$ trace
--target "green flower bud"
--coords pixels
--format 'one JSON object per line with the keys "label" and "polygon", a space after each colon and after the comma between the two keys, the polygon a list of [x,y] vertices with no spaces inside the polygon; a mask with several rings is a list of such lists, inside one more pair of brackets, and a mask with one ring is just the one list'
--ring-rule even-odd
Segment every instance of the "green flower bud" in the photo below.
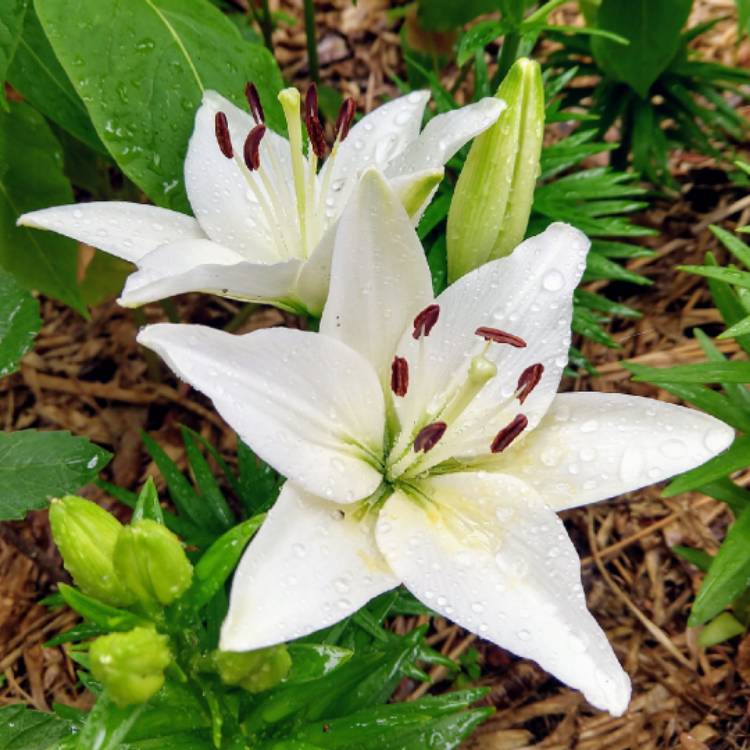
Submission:
{"label": "green flower bud", "polygon": [[495,95],[508,105],[495,124],[475,139],[457,183],[448,216],[447,231],[448,279],[452,282],[486,262],[509,254],[523,239],[528,224],[539,167],[544,127],[544,94],[540,67],[537,62],[520,58],[513,65]]}
{"label": "green flower bud", "polygon": [[121,581],[134,593],[138,601],[150,607],[170,604],[187,590],[192,580],[193,568],[185,554],[179,539],[166,527],[150,519],[143,519],[121,529],[114,551],[114,568]]}
{"label": "green flower bud", "polygon": [[214,662],[216,670],[224,683],[228,685],[239,686],[251,693],[257,693],[272,688],[284,679],[288,674],[292,664],[291,658],[284,643],[267,648],[249,652],[233,652],[217,651],[214,655]]}
{"label": "green flower bud", "polygon": [[92,643],[89,651],[92,674],[105,688],[115,703],[120,707],[143,703],[151,698],[164,684],[164,671],[172,660],[167,637],[148,627],[138,627],[126,633],[114,633],[100,637]]}
{"label": "green flower bud", "polygon": [[114,550],[122,525],[115,517],[93,502],[72,495],[51,501],[49,517],[53,537],[61,553],[65,567],[83,592],[107,604],[115,606],[127,606],[135,602],[135,597],[122,583],[115,573],[113,562]]}

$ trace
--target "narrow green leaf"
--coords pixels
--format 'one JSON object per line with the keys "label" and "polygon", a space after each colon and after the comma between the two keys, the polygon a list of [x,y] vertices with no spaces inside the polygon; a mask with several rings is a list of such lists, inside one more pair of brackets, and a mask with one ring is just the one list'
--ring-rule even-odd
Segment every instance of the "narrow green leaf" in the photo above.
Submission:
{"label": "narrow green leaf", "polygon": [[666,368],[656,368],[640,366],[638,376],[634,378],[637,382],[646,382],[659,383],[663,382],[684,383],[750,383],[750,362],[744,361],[729,361],[725,362],[714,362],[682,365]]}
{"label": "narrow green leaf", "polygon": [[679,476],[664,489],[662,494],[666,497],[671,497],[682,492],[694,490],[701,486],[722,478],[740,469],[746,468],[750,463],[750,436],[737,438],[727,450],[700,466]]}
{"label": "narrow green leaf", "polygon": [[109,631],[126,631],[148,624],[142,618],[130,612],[112,607],[97,600],[66,584],[60,583],[59,591],[66,603],[88,621]]}
{"label": "narrow green leaf", "polygon": [[714,558],[705,551],[685,546],[676,545],[672,547],[672,551],[682,558],[696,567],[703,572],[707,572],[709,569]]}
{"label": "narrow green leaf", "polygon": [[279,68],[270,53],[263,46],[246,42],[235,25],[207,0],[113,0],[78,0],[73,14],[67,0],[34,0],[38,16],[59,61],[86,106],[98,134],[119,166],[156,204],[179,210],[188,209],[183,183],[183,162],[195,115],[204,91],[212,88],[244,107],[243,91],[246,81],[256,82],[270,126],[279,130],[283,122],[280,107],[275,97],[282,84]]}
{"label": "narrow green leaf", "polygon": [[731,338],[735,338],[743,336],[750,335],[750,314],[747,317],[739,321],[735,324],[731,326],[723,332],[717,337],[720,340],[726,340]]}
{"label": "narrow green leaf", "polygon": [[86,313],[76,284],[77,247],[74,242],[54,233],[42,232],[16,226],[17,219],[24,212],[53,205],[71,203],[73,198],[70,186],[62,171],[62,150],[42,116],[27,104],[20,102],[10,102],[10,112],[0,112],[0,266],[12,273],[25,288],[34,289],[61,300],[80,312]]}
{"label": "narrow green leaf", "polygon": [[292,643],[287,646],[288,652],[292,659],[292,666],[284,682],[288,684],[308,682],[322,677],[344,665],[354,655],[352,650],[326,644],[304,643]]}
{"label": "narrow green leaf", "polygon": [[[742,415],[750,417],[750,391],[746,385],[739,383],[722,382],[722,386],[728,397]],[[721,352],[711,339],[701,329],[695,328],[693,332],[707,358],[714,362],[729,362],[728,358]]]}
{"label": "narrow green leaf", "polygon": [[688,624],[692,626],[703,624],[723,610],[736,597],[746,589],[750,580],[750,507],[741,514],[730,528],[708,571],[692,609]]}
{"label": "narrow green leaf", "polygon": [[736,619],[733,615],[728,612],[722,612],[702,629],[699,635],[698,640],[699,645],[705,648],[720,643],[745,632],[745,626]]}
{"label": "narrow green leaf", "polygon": [[239,472],[239,480],[241,488],[240,498],[248,514],[253,515],[264,512],[272,506],[278,496],[282,480],[274,470],[255,455],[255,454],[238,436],[237,453]]}
{"label": "narrow green leaf", "polygon": [[97,700],[77,738],[76,750],[122,750],[121,744],[126,737],[131,727],[143,710],[145,705],[137,705],[120,708],[104,692]]}
{"label": "narrow green leaf", "polygon": [[41,320],[39,312],[39,303],[17,283],[12,275],[0,269],[0,377],[14,372],[21,357],[32,347],[35,337],[41,326]]}
{"label": "narrow green leaf", "polygon": [[42,432],[34,430],[25,430],[12,433],[0,433],[0,520],[21,519],[28,511],[45,507],[50,498],[74,491],[93,480],[111,458],[111,454],[81,437],[74,437],[66,432]]}
{"label": "narrow green leaf", "polygon": [[727,503],[736,517],[747,507],[750,506],[750,492],[734,483],[727,476],[705,484],[697,488],[698,491],[709,496]]}
{"label": "narrow green leaf", "polygon": [[161,524],[165,523],[163,511],[160,504],[158,495],[153,478],[149,476],[143,486],[138,496],[130,523],[134,523],[142,519],[146,519],[155,521]]}
{"label": "narrow green leaf", "polygon": [[729,284],[741,286],[745,288],[750,288],[750,272],[741,271],[733,268],[711,267],[692,265],[685,265],[683,266],[677,266],[678,270],[693,273],[708,278],[717,280]]}

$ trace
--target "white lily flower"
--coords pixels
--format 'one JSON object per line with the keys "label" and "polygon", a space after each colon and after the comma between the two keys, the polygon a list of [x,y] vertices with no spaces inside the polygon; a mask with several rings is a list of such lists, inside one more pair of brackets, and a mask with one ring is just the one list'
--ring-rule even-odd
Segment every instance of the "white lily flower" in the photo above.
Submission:
{"label": "white lily flower", "polygon": [[733,430],[710,416],[656,400],[599,393],[556,393],[569,348],[573,292],[582,274],[589,241],[573,227],[556,223],[509,255],[470,272],[434,299],[424,254],[405,211],[381,175],[368,170],[343,215],[337,234],[330,291],[318,333],[276,328],[239,336],[199,326],[161,324],[144,328],[138,341],[158,352],[181,377],[212,398],[217,409],[259,455],[288,478],[278,500],[237,568],[221,648],[235,651],[255,649],[308,634],[352,614],[373,597],[401,583],[430,608],[496,644],[537,662],[567,684],[581,690],[593,705],[619,715],[628,705],[630,684],[604,634],[586,608],[577,554],[556,511],[614,496],[663,479],[704,462],[730,444]]}
{"label": "white lily flower", "polygon": [[25,214],[18,219],[20,225],[55,231],[134,263],[138,270],[128,278],[119,303],[132,307],[188,291],[203,291],[238,299],[265,302],[319,316],[327,295],[332,246],[336,223],[363,170],[375,166],[386,174],[416,224],[443,176],[443,166],[462,145],[494,123],[506,104],[492,97],[434,118],[419,132],[429,92],[416,91],[379,107],[351,127],[355,111],[351,98],[343,104],[331,153],[318,173],[318,163],[328,149],[318,117],[316,92],[312,86],[305,101],[305,120],[310,146],[304,155],[299,91],[290,87],[279,94],[290,135],[290,141],[265,128],[263,112],[255,87],[248,85],[247,91],[252,117],[212,90],[206,92],[198,112],[185,163],[185,185],[195,218],[153,206],[122,202],[98,202],[54,207]]}

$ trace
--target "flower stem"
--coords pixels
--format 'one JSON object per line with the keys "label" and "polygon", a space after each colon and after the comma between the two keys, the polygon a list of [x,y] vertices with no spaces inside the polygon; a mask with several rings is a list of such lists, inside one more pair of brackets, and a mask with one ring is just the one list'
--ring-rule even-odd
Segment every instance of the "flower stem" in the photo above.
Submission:
{"label": "flower stem", "polygon": [[309,75],[312,81],[319,83],[319,66],[315,25],[314,8],[314,0],[304,0],[304,16],[307,44]]}
{"label": "flower stem", "polygon": [[516,58],[521,39],[520,33],[516,32],[510,32],[505,36],[501,50],[500,57],[498,63],[498,68],[493,77],[491,85],[491,91],[496,90],[503,80],[513,64]]}

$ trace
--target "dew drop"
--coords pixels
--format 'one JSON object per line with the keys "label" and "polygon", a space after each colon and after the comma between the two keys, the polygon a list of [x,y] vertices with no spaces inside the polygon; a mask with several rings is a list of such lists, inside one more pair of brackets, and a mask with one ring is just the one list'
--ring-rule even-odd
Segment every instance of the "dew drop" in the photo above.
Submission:
{"label": "dew drop", "polygon": [[555,269],[552,269],[545,274],[542,280],[542,287],[546,290],[551,292],[558,291],[563,287],[565,280],[563,274],[559,271]]}

